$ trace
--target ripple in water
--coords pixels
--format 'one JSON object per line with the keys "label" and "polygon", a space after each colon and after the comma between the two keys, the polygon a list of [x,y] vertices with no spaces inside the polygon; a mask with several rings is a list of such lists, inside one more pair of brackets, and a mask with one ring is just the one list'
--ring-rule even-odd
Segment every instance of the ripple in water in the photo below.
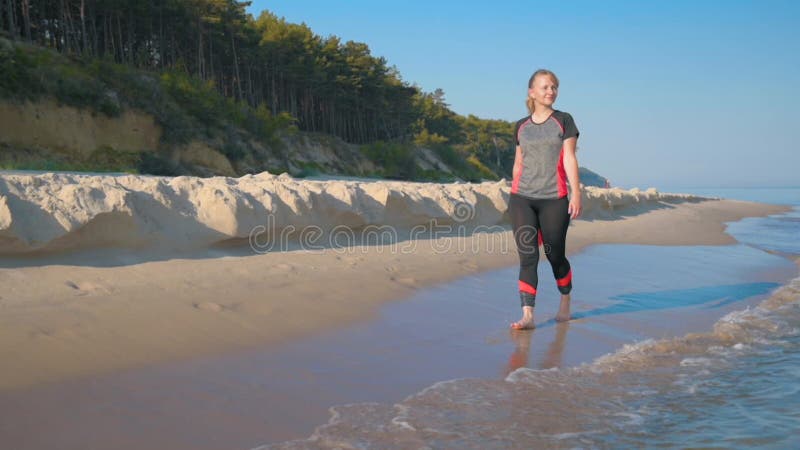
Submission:
{"label": "ripple in water", "polygon": [[793,210],[783,214],[779,214],[766,217],[752,217],[728,224],[726,232],[735,237],[737,241],[768,251],[792,255],[800,255],[800,239],[796,238],[800,225],[800,206],[795,206]]}

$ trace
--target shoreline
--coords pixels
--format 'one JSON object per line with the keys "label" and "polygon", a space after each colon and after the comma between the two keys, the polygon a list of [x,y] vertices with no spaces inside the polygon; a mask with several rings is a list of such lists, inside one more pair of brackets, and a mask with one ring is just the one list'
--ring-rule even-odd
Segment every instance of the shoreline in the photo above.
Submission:
{"label": "shoreline", "polygon": [[[156,261],[113,267],[51,265],[0,270],[0,281],[15,298],[2,295],[0,307],[4,313],[0,327],[0,357],[11,363],[0,377],[0,390],[12,390],[172,361],[182,361],[273,345],[373,318],[381,305],[407,297],[418,289],[443,283],[471,274],[518,264],[518,260],[509,231],[492,235],[511,250],[505,253],[487,251],[488,241],[480,240],[478,252],[458,253],[458,246],[471,237],[443,238],[424,242],[414,253],[393,254],[375,246],[360,247],[348,253],[326,250],[271,253],[250,256]],[[573,220],[567,239],[568,256],[592,244],[617,243],[664,245],[723,245],[737,242],[724,232],[725,223],[747,217],[770,215],[791,210],[788,206],[729,200],[709,200],[671,204],[655,209],[622,211],[614,220]]]}

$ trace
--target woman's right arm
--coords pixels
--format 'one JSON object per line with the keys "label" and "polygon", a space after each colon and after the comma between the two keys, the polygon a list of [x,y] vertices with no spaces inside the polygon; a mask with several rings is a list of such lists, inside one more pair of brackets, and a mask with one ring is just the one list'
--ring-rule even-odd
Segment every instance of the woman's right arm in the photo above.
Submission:
{"label": "woman's right arm", "polygon": [[516,180],[519,176],[522,169],[522,149],[520,145],[516,145],[516,150],[513,168],[512,171],[512,180]]}

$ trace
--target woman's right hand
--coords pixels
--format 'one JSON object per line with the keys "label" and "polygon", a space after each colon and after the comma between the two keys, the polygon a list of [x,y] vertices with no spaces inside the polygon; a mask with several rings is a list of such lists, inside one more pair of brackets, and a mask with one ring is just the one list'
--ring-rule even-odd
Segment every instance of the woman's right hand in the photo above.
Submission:
{"label": "woman's right hand", "polygon": [[581,196],[580,192],[576,192],[578,193],[573,193],[570,197],[568,209],[568,214],[570,214],[570,218],[574,219],[578,217],[582,211]]}

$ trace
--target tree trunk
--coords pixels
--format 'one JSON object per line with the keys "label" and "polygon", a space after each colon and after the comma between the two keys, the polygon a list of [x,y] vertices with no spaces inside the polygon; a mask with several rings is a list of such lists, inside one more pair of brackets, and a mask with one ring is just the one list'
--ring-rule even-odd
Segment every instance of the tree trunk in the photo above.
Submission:
{"label": "tree trunk", "polygon": [[[214,74],[213,59],[213,37],[209,34],[208,43],[209,41],[208,64],[208,72],[212,78],[215,78]],[[224,81],[224,73],[222,77],[217,77],[221,78],[215,82],[217,89],[221,86]],[[224,66],[222,71],[224,72]]]}
{"label": "tree trunk", "polygon": [[151,12],[148,16],[148,33],[144,41],[146,45],[146,53],[147,57],[146,62],[149,69],[153,69],[157,67],[153,63],[154,46],[155,46],[154,14],[152,13],[155,9],[154,5],[151,0],[148,5],[149,9]]}
{"label": "tree trunk", "polygon": [[91,8],[89,15],[91,19],[90,23],[92,32],[92,42],[91,53],[93,57],[98,57],[98,35],[96,17],[97,19],[96,12],[96,8]]}
{"label": "tree trunk", "polygon": [[331,133],[335,133],[336,127],[336,117],[335,102],[331,102],[329,109],[330,123],[329,128],[331,131]]}
{"label": "tree trunk", "polygon": [[241,84],[241,79],[240,75],[239,66],[233,30],[231,30],[231,41],[234,60],[234,71],[236,79],[236,84],[238,95],[238,99],[241,100],[243,99]]}
{"label": "tree trunk", "polygon": [[116,14],[117,24],[117,46],[119,49],[119,62],[124,64],[125,60],[125,50],[122,37],[121,14],[119,13]]}
{"label": "tree trunk", "polygon": [[30,0],[22,0],[21,6],[22,4],[23,23],[25,38],[28,42],[32,41],[30,22]]}
{"label": "tree trunk", "polygon": [[271,110],[272,114],[278,114],[278,107],[277,92],[275,84],[275,80],[274,65],[273,66],[271,80]]}
{"label": "tree trunk", "polygon": [[17,35],[16,31],[15,20],[15,11],[14,4],[13,0],[7,0],[6,4],[7,24],[9,33],[14,40]]}
{"label": "tree trunk", "polygon": [[65,0],[61,0],[61,21],[60,26],[63,38],[63,52],[69,55],[70,51],[69,37],[68,22],[68,15],[67,8]]}
{"label": "tree trunk", "polygon": [[113,55],[113,38],[110,32],[110,17],[106,14],[104,17],[103,30],[104,40],[103,47],[104,57],[106,57],[110,54]]}
{"label": "tree trunk", "polygon": [[202,18],[198,16],[198,58],[197,62],[198,72],[198,77],[203,80],[203,65],[204,64],[203,57],[203,43],[202,22]]}
{"label": "tree trunk", "polygon": [[88,49],[88,44],[86,28],[85,21],[85,0],[81,0],[80,7],[81,35],[82,33],[82,53],[85,54]]}
{"label": "tree trunk", "polygon": [[163,3],[159,1],[159,49],[158,53],[159,57],[158,65],[162,70],[164,68],[165,64],[164,58],[166,57],[166,51],[163,26]]}
{"label": "tree trunk", "polygon": [[135,61],[136,55],[133,49],[136,47],[134,39],[134,28],[135,20],[133,12],[133,8],[132,5],[129,9],[128,32],[128,60],[130,65],[138,66],[137,61]]}
{"label": "tree trunk", "polygon": [[175,65],[179,57],[178,55],[178,51],[177,44],[175,40],[174,29],[171,28],[170,34],[171,46],[171,48],[170,46],[172,56],[171,60],[170,65]]}
{"label": "tree trunk", "polygon": [[246,66],[247,76],[247,101],[251,106],[256,107],[256,104],[254,96],[252,80],[252,69],[250,63],[250,58],[247,58]]}
{"label": "tree trunk", "polygon": [[112,39],[110,31],[110,19],[107,11],[103,11],[99,17],[102,30],[102,41],[101,50],[103,58],[107,58],[114,53],[111,46]]}

